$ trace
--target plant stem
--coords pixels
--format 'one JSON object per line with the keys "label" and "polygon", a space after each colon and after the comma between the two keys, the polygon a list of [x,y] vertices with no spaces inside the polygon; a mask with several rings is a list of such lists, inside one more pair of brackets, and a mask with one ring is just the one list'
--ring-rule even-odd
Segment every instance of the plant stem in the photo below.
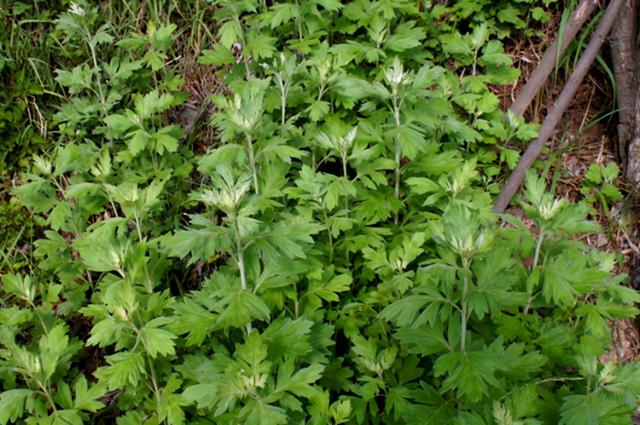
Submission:
{"label": "plant stem", "polygon": [[[328,240],[329,244],[329,263],[333,263],[334,248],[333,239],[331,232],[331,228],[327,227]],[[328,216],[326,210],[323,209],[324,218],[324,222],[328,225],[329,219],[328,221]]]}
{"label": "plant stem", "polygon": [[134,211],[134,217],[137,233],[140,243],[143,239],[141,229],[141,223],[138,215],[136,211]]}
{"label": "plant stem", "polygon": [[474,53],[473,61],[472,66],[472,76],[474,76],[475,78],[477,71],[477,62],[478,50],[475,50]]}
{"label": "plant stem", "polygon": [[42,392],[45,396],[49,404],[51,405],[53,412],[57,411],[55,403],[51,395],[51,391],[48,388],[48,386],[45,386],[40,380],[36,379],[36,382],[38,386]]}
{"label": "plant stem", "polygon": [[342,166],[343,176],[346,182],[347,180],[348,182],[347,165],[347,161],[346,154],[342,154],[344,155],[341,155],[342,162]]}
{"label": "plant stem", "polygon": [[237,254],[238,256],[238,264],[240,272],[241,288],[244,291],[248,290],[247,289],[247,285],[245,268],[244,261],[244,252],[243,250],[239,250]]}
{"label": "plant stem", "polygon": [[463,279],[463,289],[461,301],[462,306],[461,311],[461,333],[460,338],[461,352],[466,352],[466,340],[467,324],[469,316],[470,316],[468,312],[467,297],[469,283],[467,274],[470,273],[470,267],[471,263],[470,259],[464,259],[463,264],[465,272],[465,275]]}
{"label": "plant stem", "polygon": [[466,300],[468,289],[468,278],[465,276],[463,280],[462,308],[461,317],[461,333],[460,337],[461,351],[465,353],[466,347],[466,342],[467,320],[467,304]]}
{"label": "plant stem", "polygon": [[[395,174],[394,195],[397,200],[400,200],[400,193],[401,171],[401,160],[402,152],[399,135],[396,132],[395,139]],[[395,94],[392,98],[393,108],[393,112],[396,128],[397,131],[401,127],[400,118],[400,108],[397,101],[397,97]],[[400,214],[396,213],[394,219],[394,223],[398,225],[399,219],[399,215]]]}
{"label": "plant stem", "polygon": [[[246,273],[244,259],[244,248],[241,241],[239,227],[238,229],[236,217],[234,213],[233,219],[235,235],[237,254],[238,260],[237,260],[240,273],[241,290],[246,292],[247,286]],[[247,333],[251,335],[252,329],[252,325],[249,321],[245,326]]]}
{"label": "plant stem", "polygon": [[395,164],[396,162],[395,176],[394,195],[396,199],[400,200],[400,189],[401,169],[400,171],[401,163],[401,149],[399,141],[396,135],[395,152]]}
{"label": "plant stem", "polygon": [[254,186],[254,190],[257,195],[260,195],[259,191],[257,171],[256,166],[253,147],[252,141],[250,135],[246,133],[246,140],[250,166],[252,174]]}
{"label": "plant stem", "polygon": [[48,335],[48,330],[45,324],[44,320],[42,316],[39,312],[35,304],[31,301],[27,299],[27,301],[30,306],[33,310],[34,313],[37,317],[40,324],[41,325],[45,335]]}
{"label": "plant stem", "polygon": [[[296,21],[298,36],[299,40],[301,41],[303,40],[302,27],[302,21],[299,13],[297,17],[296,16]],[[300,8],[298,0],[295,0],[294,3],[296,8],[300,11]]]}
{"label": "plant stem", "polygon": [[[152,359],[147,355],[146,357],[149,365],[149,367],[151,378],[152,385],[154,394],[155,394],[158,405],[160,404],[160,392],[157,381],[155,370]],[[144,343],[144,338],[143,340],[143,345]],[[145,346],[146,348],[146,343]]]}
{"label": "plant stem", "polygon": [[[538,264],[542,243],[544,239],[544,227],[540,229],[537,241],[534,256],[533,261],[530,268],[530,272],[532,272]],[[534,297],[533,294],[533,289],[530,293],[528,290],[528,296],[527,305],[525,306],[524,313],[525,315],[528,314],[530,308]]]}
{"label": "plant stem", "polygon": [[536,245],[534,257],[530,270],[532,270],[537,266],[541,249],[542,243],[544,239],[544,228],[541,228],[538,237],[537,243]]}
{"label": "plant stem", "polygon": [[102,86],[100,74],[100,67],[98,66],[97,57],[94,45],[93,46],[91,34],[87,28],[87,43],[90,49],[91,54],[95,72],[96,72],[96,78],[98,93],[100,99],[101,105],[105,114],[107,113],[106,104],[106,100],[104,95],[104,91]]}
{"label": "plant stem", "polygon": [[281,75],[276,75],[276,79],[280,89],[281,93],[281,127],[284,127],[286,120],[286,101],[288,93],[287,92],[287,88]]}
{"label": "plant stem", "polygon": [[297,319],[299,318],[299,304],[298,295],[297,284],[294,283],[294,291],[295,295],[294,304],[294,318]]}

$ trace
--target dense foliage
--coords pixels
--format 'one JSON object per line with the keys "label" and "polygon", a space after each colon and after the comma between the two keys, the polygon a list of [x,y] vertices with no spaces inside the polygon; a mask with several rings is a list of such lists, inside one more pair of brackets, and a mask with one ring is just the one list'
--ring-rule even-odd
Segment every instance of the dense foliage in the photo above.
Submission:
{"label": "dense foliage", "polygon": [[[521,206],[528,225],[512,215],[496,217],[489,209],[501,177],[519,158],[513,144],[534,138],[537,127],[503,113],[490,87],[518,78],[500,40],[530,22],[548,20],[548,2],[463,0],[452,5],[393,0],[301,0],[290,2],[225,1],[195,2],[162,15],[163,2],[148,2],[130,10],[73,4],[56,16],[53,32],[67,59],[54,72],[59,104],[50,117],[49,149],[38,154],[13,195],[33,213],[40,226],[32,267],[3,273],[0,339],[0,423],[55,424],[362,424],[629,424],[640,390],[638,365],[598,361],[610,345],[609,319],[634,317],[640,296],[613,274],[615,256],[590,249],[575,236],[596,231],[585,204],[571,204],[546,192],[545,179],[530,172]],[[216,26],[214,35],[196,41],[211,44],[199,57],[200,65],[222,78],[230,93],[210,96],[214,137],[203,141],[194,122],[184,127],[177,118],[187,98],[175,48],[178,33],[203,34],[207,12]],[[135,26],[122,23],[146,14],[150,19]],[[182,29],[170,22],[192,16]]]}

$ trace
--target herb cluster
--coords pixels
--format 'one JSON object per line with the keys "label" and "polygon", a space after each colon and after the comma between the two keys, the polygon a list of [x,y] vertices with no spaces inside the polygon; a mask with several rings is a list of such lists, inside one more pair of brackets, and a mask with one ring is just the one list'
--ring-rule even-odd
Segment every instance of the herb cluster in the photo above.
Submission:
{"label": "herb cluster", "polygon": [[521,206],[532,226],[511,215],[496,217],[489,210],[502,173],[514,166],[519,154],[509,143],[529,141],[537,127],[503,113],[490,87],[518,77],[500,39],[529,19],[543,20],[548,16],[539,2],[461,1],[452,6],[393,0],[231,1],[195,4],[212,12],[218,40],[198,58],[222,77],[231,94],[210,96],[214,134],[206,153],[198,155],[193,134],[173,118],[188,97],[172,50],[179,28],[150,18],[141,32],[103,20],[102,10],[75,4],[54,22],[62,46],[73,53],[68,66],[57,68],[55,76],[63,101],[51,119],[55,129],[55,149],[37,156],[14,195],[39,218],[42,235],[34,244],[35,263],[29,273],[7,272],[2,276],[0,318],[0,423],[53,424],[340,424],[629,424],[640,389],[638,365],[598,361],[611,343],[607,320],[634,317],[640,296],[613,274],[615,256],[591,250],[575,236],[597,230],[584,204],[571,204],[546,192],[544,179],[530,172]]}

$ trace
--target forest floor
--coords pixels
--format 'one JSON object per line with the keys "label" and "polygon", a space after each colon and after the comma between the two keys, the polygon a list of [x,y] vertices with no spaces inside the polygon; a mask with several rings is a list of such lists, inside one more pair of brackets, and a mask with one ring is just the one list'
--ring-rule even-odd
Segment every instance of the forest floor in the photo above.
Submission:
{"label": "forest floor", "polygon": [[[605,165],[612,163],[620,166],[615,150],[617,145],[615,92],[612,86],[612,75],[602,66],[607,60],[593,65],[577,92],[573,101],[565,113],[555,135],[539,160],[550,163],[549,182],[556,185],[556,193],[576,203],[585,196],[581,192],[586,174],[591,164]],[[615,184],[625,197],[621,200],[593,209],[592,218],[598,222],[602,229],[600,233],[582,238],[589,246],[619,255],[622,259],[618,264],[618,272],[630,275],[629,285],[640,290],[640,201],[629,183],[621,176],[615,180]],[[502,108],[506,110],[518,94],[558,31],[559,16],[555,16],[539,38],[521,38],[505,45],[506,49],[521,73],[519,80],[510,86],[501,86],[495,92],[502,100]],[[613,358],[623,362],[640,360],[640,317],[633,320],[618,320],[612,322],[612,348],[601,360]],[[564,85],[564,81],[555,79],[553,74],[525,114],[526,121],[541,123]],[[518,207],[511,206],[507,212],[527,221]],[[605,58],[609,55],[605,47],[601,53]],[[635,422],[640,423],[640,414]]]}

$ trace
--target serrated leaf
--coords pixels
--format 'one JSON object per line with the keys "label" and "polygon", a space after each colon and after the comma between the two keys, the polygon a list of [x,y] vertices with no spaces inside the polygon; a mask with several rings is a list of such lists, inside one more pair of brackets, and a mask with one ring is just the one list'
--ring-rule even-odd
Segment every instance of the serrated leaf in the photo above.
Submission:
{"label": "serrated leaf", "polygon": [[171,355],[175,354],[174,341],[177,337],[172,333],[164,329],[160,328],[161,324],[157,321],[163,318],[158,318],[146,324],[142,329],[140,333],[144,341],[144,345],[147,352],[153,359],[158,355]]}
{"label": "serrated leaf", "polygon": [[292,375],[286,373],[279,376],[278,383],[275,390],[277,392],[289,392],[297,396],[300,396],[308,398],[317,394],[318,390],[310,386],[321,378],[324,366],[317,364],[312,365],[299,370]]}
{"label": "serrated leaf", "polygon": [[23,416],[26,402],[28,397],[35,395],[33,390],[25,389],[14,389],[12,390],[8,390],[0,393],[0,425],[6,425],[10,421],[13,423]]}
{"label": "serrated leaf", "polygon": [[213,407],[217,399],[218,385],[214,383],[215,384],[200,384],[192,385],[186,388],[182,395],[185,400],[190,403],[196,402],[199,409],[208,408]]}
{"label": "serrated leaf", "polygon": [[458,352],[447,353],[439,357],[434,364],[434,370],[435,376],[447,375],[442,386],[443,391],[455,390],[458,396],[473,402],[479,401],[489,393],[490,386],[497,386],[496,371],[503,368],[499,358],[496,358],[492,353],[484,351],[462,353]]}
{"label": "serrated leaf", "polygon": [[106,393],[106,388],[100,384],[94,384],[90,388],[84,375],[80,375],[74,386],[74,392],[75,396],[73,406],[75,409],[88,411],[91,412],[95,412],[105,406],[104,403],[98,400],[101,397]]}
{"label": "serrated leaf", "polygon": [[108,127],[112,129],[118,133],[123,134],[135,125],[130,119],[125,116],[121,114],[113,114],[103,118]]}
{"label": "serrated leaf", "polygon": [[232,327],[242,327],[254,319],[261,320],[268,320],[270,313],[270,309],[261,298],[250,292],[243,290],[234,290],[234,292],[226,297],[223,302],[226,306],[219,316],[217,322],[217,326],[224,329]]}
{"label": "serrated leaf", "polygon": [[399,341],[409,347],[409,352],[419,354],[426,356],[448,351],[451,347],[443,335],[443,329],[439,323],[434,326],[422,326],[418,327],[406,326],[401,327],[395,335]]}
{"label": "serrated leaf", "polygon": [[141,377],[146,375],[144,357],[142,352],[122,352],[105,357],[109,365],[98,368],[93,374],[101,381],[105,383],[110,390],[123,387],[129,385],[134,386],[138,385]]}
{"label": "serrated leaf", "polygon": [[222,45],[216,45],[211,49],[207,49],[203,50],[201,54],[198,58],[198,63],[203,64],[213,65],[220,66],[224,65],[231,64],[236,60],[232,53],[230,49],[226,48]]}
{"label": "serrated leaf", "polygon": [[272,322],[266,330],[262,333],[264,339],[269,345],[269,354],[270,358],[279,359],[286,356],[297,357],[304,356],[313,350],[309,340],[309,335],[314,322],[300,318],[296,320],[280,317]]}

